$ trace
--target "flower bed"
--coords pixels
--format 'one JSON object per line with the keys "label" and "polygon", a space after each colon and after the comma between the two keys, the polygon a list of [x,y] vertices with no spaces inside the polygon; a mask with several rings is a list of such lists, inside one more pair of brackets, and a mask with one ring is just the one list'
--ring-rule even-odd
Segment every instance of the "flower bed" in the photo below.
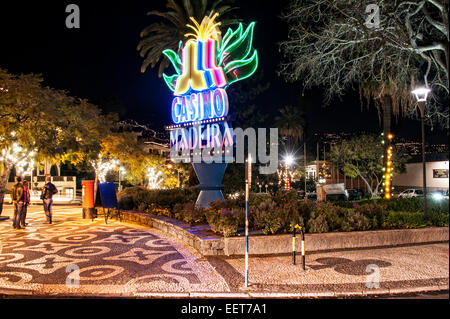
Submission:
{"label": "flower bed", "polygon": [[[285,234],[292,231],[292,225],[298,224],[303,227],[307,233],[323,233],[340,231],[344,232],[387,229],[407,229],[437,226],[448,226],[449,219],[448,200],[437,203],[430,203],[427,220],[423,219],[423,213],[417,199],[367,200],[353,203],[349,202],[342,203],[299,201],[295,192],[281,192],[273,196],[265,195],[250,195],[249,225],[250,229],[262,231],[264,235]],[[236,235],[239,229],[245,225],[245,218],[244,199],[240,198],[218,201],[211,203],[210,208],[205,210],[195,209],[194,204],[197,194],[195,189],[152,191],[141,188],[125,189],[119,197],[119,204],[122,209],[132,209],[177,219],[193,225],[208,223],[212,231],[225,237],[231,237]]]}

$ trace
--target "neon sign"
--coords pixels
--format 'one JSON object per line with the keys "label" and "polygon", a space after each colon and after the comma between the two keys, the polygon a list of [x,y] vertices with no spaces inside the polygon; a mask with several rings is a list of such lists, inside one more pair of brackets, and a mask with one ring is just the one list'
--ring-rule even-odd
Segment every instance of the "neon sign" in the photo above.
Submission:
{"label": "neon sign", "polygon": [[198,93],[193,93],[187,96],[175,97],[172,103],[172,119],[175,124],[206,120],[216,118],[224,117],[228,115],[228,97],[224,89],[219,89],[212,91],[211,90]]}
{"label": "neon sign", "polygon": [[236,30],[228,29],[223,39],[219,30],[220,22],[215,23],[218,13],[212,14],[204,18],[200,25],[194,18],[190,18],[194,25],[186,25],[195,32],[184,35],[189,38],[181,51],[181,56],[173,50],[166,50],[162,52],[170,61],[175,70],[176,74],[170,76],[163,74],[164,80],[175,96],[172,102],[172,119],[174,124],[193,123],[199,124],[213,119],[226,118],[229,110],[228,97],[225,90],[228,85],[249,77],[255,72],[258,64],[258,58],[257,51],[252,48],[254,23],[250,23],[245,32],[241,23]]}

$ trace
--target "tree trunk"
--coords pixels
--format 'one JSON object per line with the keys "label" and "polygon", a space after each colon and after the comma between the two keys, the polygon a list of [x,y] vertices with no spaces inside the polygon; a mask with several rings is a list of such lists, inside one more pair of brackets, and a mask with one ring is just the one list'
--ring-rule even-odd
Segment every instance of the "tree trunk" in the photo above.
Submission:
{"label": "tree trunk", "polygon": [[368,183],[368,182],[362,175],[359,171],[360,170],[355,170],[355,171],[357,174],[363,181],[366,185],[367,186],[367,190],[371,193],[371,197],[374,197],[374,193],[373,190],[372,185]]}
{"label": "tree trunk", "polygon": [[391,130],[392,107],[392,100],[391,96],[387,95],[385,95],[383,99],[383,103],[382,108],[383,106],[383,128],[384,138],[386,139]]}
{"label": "tree trunk", "polygon": [[2,213],[4,200],[6,189],[6,188],[11,170],[12,169],[12,165],[8,163],[4,163],[4,168],[3,173],[4,174],[0,175],[0,216]]}

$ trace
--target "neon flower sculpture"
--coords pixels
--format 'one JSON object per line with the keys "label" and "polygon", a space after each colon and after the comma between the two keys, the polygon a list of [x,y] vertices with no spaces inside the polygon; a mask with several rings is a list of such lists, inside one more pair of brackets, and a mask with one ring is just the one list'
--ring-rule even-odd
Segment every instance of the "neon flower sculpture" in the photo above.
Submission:
{"label": "neon flower sculpture", "polygon": [[252,47],[255,22],[250,23],[245,32],[241,22],[235,31],[229,28],[222,39],[219,28],[221,22],[215,23],[218,13],[212,14],[204,18],[200,24],[192,17],[190,18],[194,25],[186,25],[195,32],[184,35],[190,38],[185,44],[181,56],[173,50],[166,50],[162,53],[170,60],[177,74],[170,76],[163,74],[164,79],[169,88],[173,91],[175,96],[187,95],[192,91],[200,92],[205,90],[225,88],[226,86],[249,77],[256,71],[258,64],[258,58],[257,51]]}

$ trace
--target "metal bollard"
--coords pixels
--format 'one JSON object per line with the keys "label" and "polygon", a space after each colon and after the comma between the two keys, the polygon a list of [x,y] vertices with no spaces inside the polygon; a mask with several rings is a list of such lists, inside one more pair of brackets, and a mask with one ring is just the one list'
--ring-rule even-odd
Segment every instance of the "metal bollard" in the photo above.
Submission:
{"label": "metal bollard", "polygon": [[302,256],[302,267],[304,271],[306,269],[305,252],[305,236],[303,227],[300,227],[300,228],[302,235],[302,242],[301,246],[302,252],[301,250]]}
{"label": "metal bollard", "polygon": [[293,265],[296,265],[296,251],[295,247],[296,241],[296,227],[293,228],[292,246],[292,251]]}

